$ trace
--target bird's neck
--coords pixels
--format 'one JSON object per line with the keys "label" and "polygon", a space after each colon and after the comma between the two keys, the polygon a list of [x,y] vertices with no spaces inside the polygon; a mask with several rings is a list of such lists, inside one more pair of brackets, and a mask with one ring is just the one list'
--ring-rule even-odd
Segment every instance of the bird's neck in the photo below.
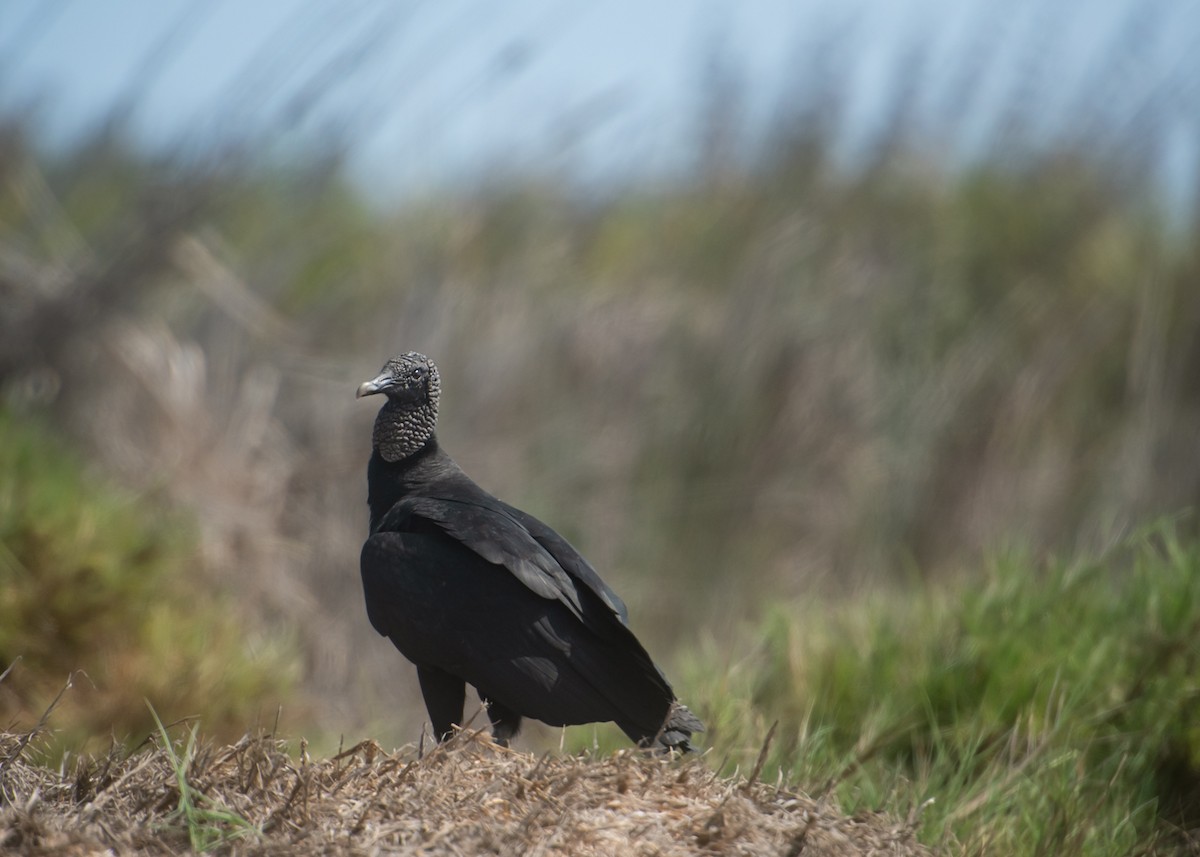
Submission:
{"label": "bird's neck", "polygon": [[461,478],[466,478],[455,462],[441,449],[435,434],[431,434],[423,447],[413,454],[396,461],[389,461],[376,444],[368,466],[368,504],[370,509],[372,533],[391,507],[412,494],[418,494],[432,484],[441,484]]}
{"label": "bird's neck", "polygon": [[434,437],[437,415],[436,409],[428,403],[415,407],[405,407],[389,400],[380,410],[375,421],[373,433],[373,446],[386,461],[398,463],[421,452]]}

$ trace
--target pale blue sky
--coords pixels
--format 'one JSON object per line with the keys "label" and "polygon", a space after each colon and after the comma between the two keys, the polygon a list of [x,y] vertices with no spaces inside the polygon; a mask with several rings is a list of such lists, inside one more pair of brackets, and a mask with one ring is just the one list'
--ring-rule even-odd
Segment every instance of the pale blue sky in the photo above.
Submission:
{"label": "pale blue sky", "polygon": [[[551,168],[594,176],[671,173],[692,158],[704,60],[717,48],[741,84],[746,140],[793,100],[824,40],[840,32],[835,70],[847,78],[847,143],[880,120],[902,58],[919,48],[925,61],[919,104],[932,111],[959,86],[969,84],[967,115],[957,118],[952,149],[979,146],[1011,92],[1027,90],[1041,124],[1055,131],[1092,80],[1108,79],[1114,91],[1088,95],[1109,104],[1118,123],[1125,103],[1135,123],[1138,100],[1164,83],[1185,119],[1200,115],[1195,82],[1200,76],[1200,0],[841,0],[730,0],[584,3],[549,0],[410,2],[307,0],[0,0],[0,107],[37,106],[40,134],[51,143],[69,139],[124,104],[139,143],[201,151],[221,137],[251,138],[285,155],[334,134],[349,139],[351,170],[373,188],[410,190],[478,173],[486,167]],[[971,59],[980,58],[984,76],[970,79]],[[1117,32],[1136,32],[1117,51]]]}

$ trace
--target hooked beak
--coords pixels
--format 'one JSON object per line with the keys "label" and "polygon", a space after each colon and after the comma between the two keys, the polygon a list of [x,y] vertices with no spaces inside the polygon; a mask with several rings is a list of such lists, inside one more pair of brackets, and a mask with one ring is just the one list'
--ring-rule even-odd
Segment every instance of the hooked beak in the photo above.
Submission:
{"label": "hooked beak", "polygon": [[358,388],[356,394],[356,399],[385,392],[390,387],[394,384],[394,380],[389,374],[384,373],[372,380],[362,383]]}

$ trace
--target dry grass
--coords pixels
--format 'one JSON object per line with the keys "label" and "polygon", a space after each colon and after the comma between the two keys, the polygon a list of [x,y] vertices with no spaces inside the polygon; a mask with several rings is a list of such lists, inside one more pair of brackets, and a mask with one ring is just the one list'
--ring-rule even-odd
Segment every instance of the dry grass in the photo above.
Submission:
{"label": "dry grass", "polygon": [[[327,760],[311,761],[302,744],[298,758],[288,754],[284,743],[270,736],[248,737],[226,747],[165,748],[156,743],[129,754],[78,760],[73,769],[57,771],[25,761],[21,734],[0,734],[0,851],[21,855],[166,854],[192,853],[197,846],[232,854],[450,854],[691,855],[917,855],[931,853],[915,841],[915,824],[874,814],[846,817],[831,803],[744,778],[716,776],[703,758],[665,759],[630,750],[599,758],[553,755],[536,756],[497,747],[485,736],[468,732],[423,754],[410,746],[389,754],[369,740]],[[190,827],[179,809],[186,801],[197,808]]]}

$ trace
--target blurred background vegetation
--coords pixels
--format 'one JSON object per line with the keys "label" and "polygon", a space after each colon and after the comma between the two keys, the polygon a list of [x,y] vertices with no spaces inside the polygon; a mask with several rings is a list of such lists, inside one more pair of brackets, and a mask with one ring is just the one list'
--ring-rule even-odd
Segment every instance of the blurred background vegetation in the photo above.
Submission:
{"label": "blurred background vegetation", "polygon": [[[392,352],[421,349],[443,367],[442,441],[482,486],[544,518],[575,543],[630,604],[634,627],[714,729],[712,740],[733,764],[753,757],[771,720],[785,724],[771,769],[805,772],[806,747],[835,768],[868,749],[922,801],[921,758],[984,759],[962,802],[1011,781],[988,764],[1021,758],[1004,726],[1049,710],[1071,682],[1079,644],[1030,634],[1024,647],[986,643],[1025,611],[1127,635],[1116,696],[1142,671],[1168,670],[1176,708],[1135,710],[1128,722],[1156,724],[1173,767],[1105,757],[1096,782],[1136,769],[1167,792],[1200,788],[1196,695],[1195,519],[1186,513],[1172,526],[1161,578],[1122,551],[1139,525],[1193,508],[1200,497],[1199,55],[1191,44],[1159,75],[1138,59],[1177,24],[1170,7],[1131,3],[1111,39],[1096,47],[1069,104],[1037,94],[1057,74],[1054,20],[1035,18],[1001,61],[988,15],[973,17],[956,62],[931,62],[920,34],[901,37],[868,132],[846,115],[859,53],[848,29],[813,23],[760,140],[745,143],[746,91],[721,43],[696,54],[690,146],[671,170],[578,179],[567,154],[546,163],[482,169],[466,180],[385,199],[350,173],[353,133],[282,154],[267,132],[230,145],[157,147],[139,144],[126,102],[68,145],[43,141],[36,106],[10,107],[0,122],[0,643],[0,717],[30,724],[75,673],[56,723],[66,747],[148,732],[147,697],[166,719],[195,715],[217,736],[277,722],[332,747],[340,735],[414,741],[424,718],[411,668],[367,625],[358,580],[372,408],[352,393]],[[336,100],[350,71],[334,63],[306,82],[311,100]],[[1114,824],[1138,831],[1149,797],[1135,790]],[[1108,568],[1086,599],[1072,563]],[[1159,600],[1123,611],[1150,578],[1167,587]],[[1020,734],[1032,747],[1061,720],[1049,715]],[[951,727],[965,710],[984,712],[969,735]],[[872,704],[894,690],[899,701],[872,722]],[[1064,29],[1081,8],[1051,3]],[[860,779],[842,799],[876,800]],[[993,91],[982,123],[976,93]]]}

